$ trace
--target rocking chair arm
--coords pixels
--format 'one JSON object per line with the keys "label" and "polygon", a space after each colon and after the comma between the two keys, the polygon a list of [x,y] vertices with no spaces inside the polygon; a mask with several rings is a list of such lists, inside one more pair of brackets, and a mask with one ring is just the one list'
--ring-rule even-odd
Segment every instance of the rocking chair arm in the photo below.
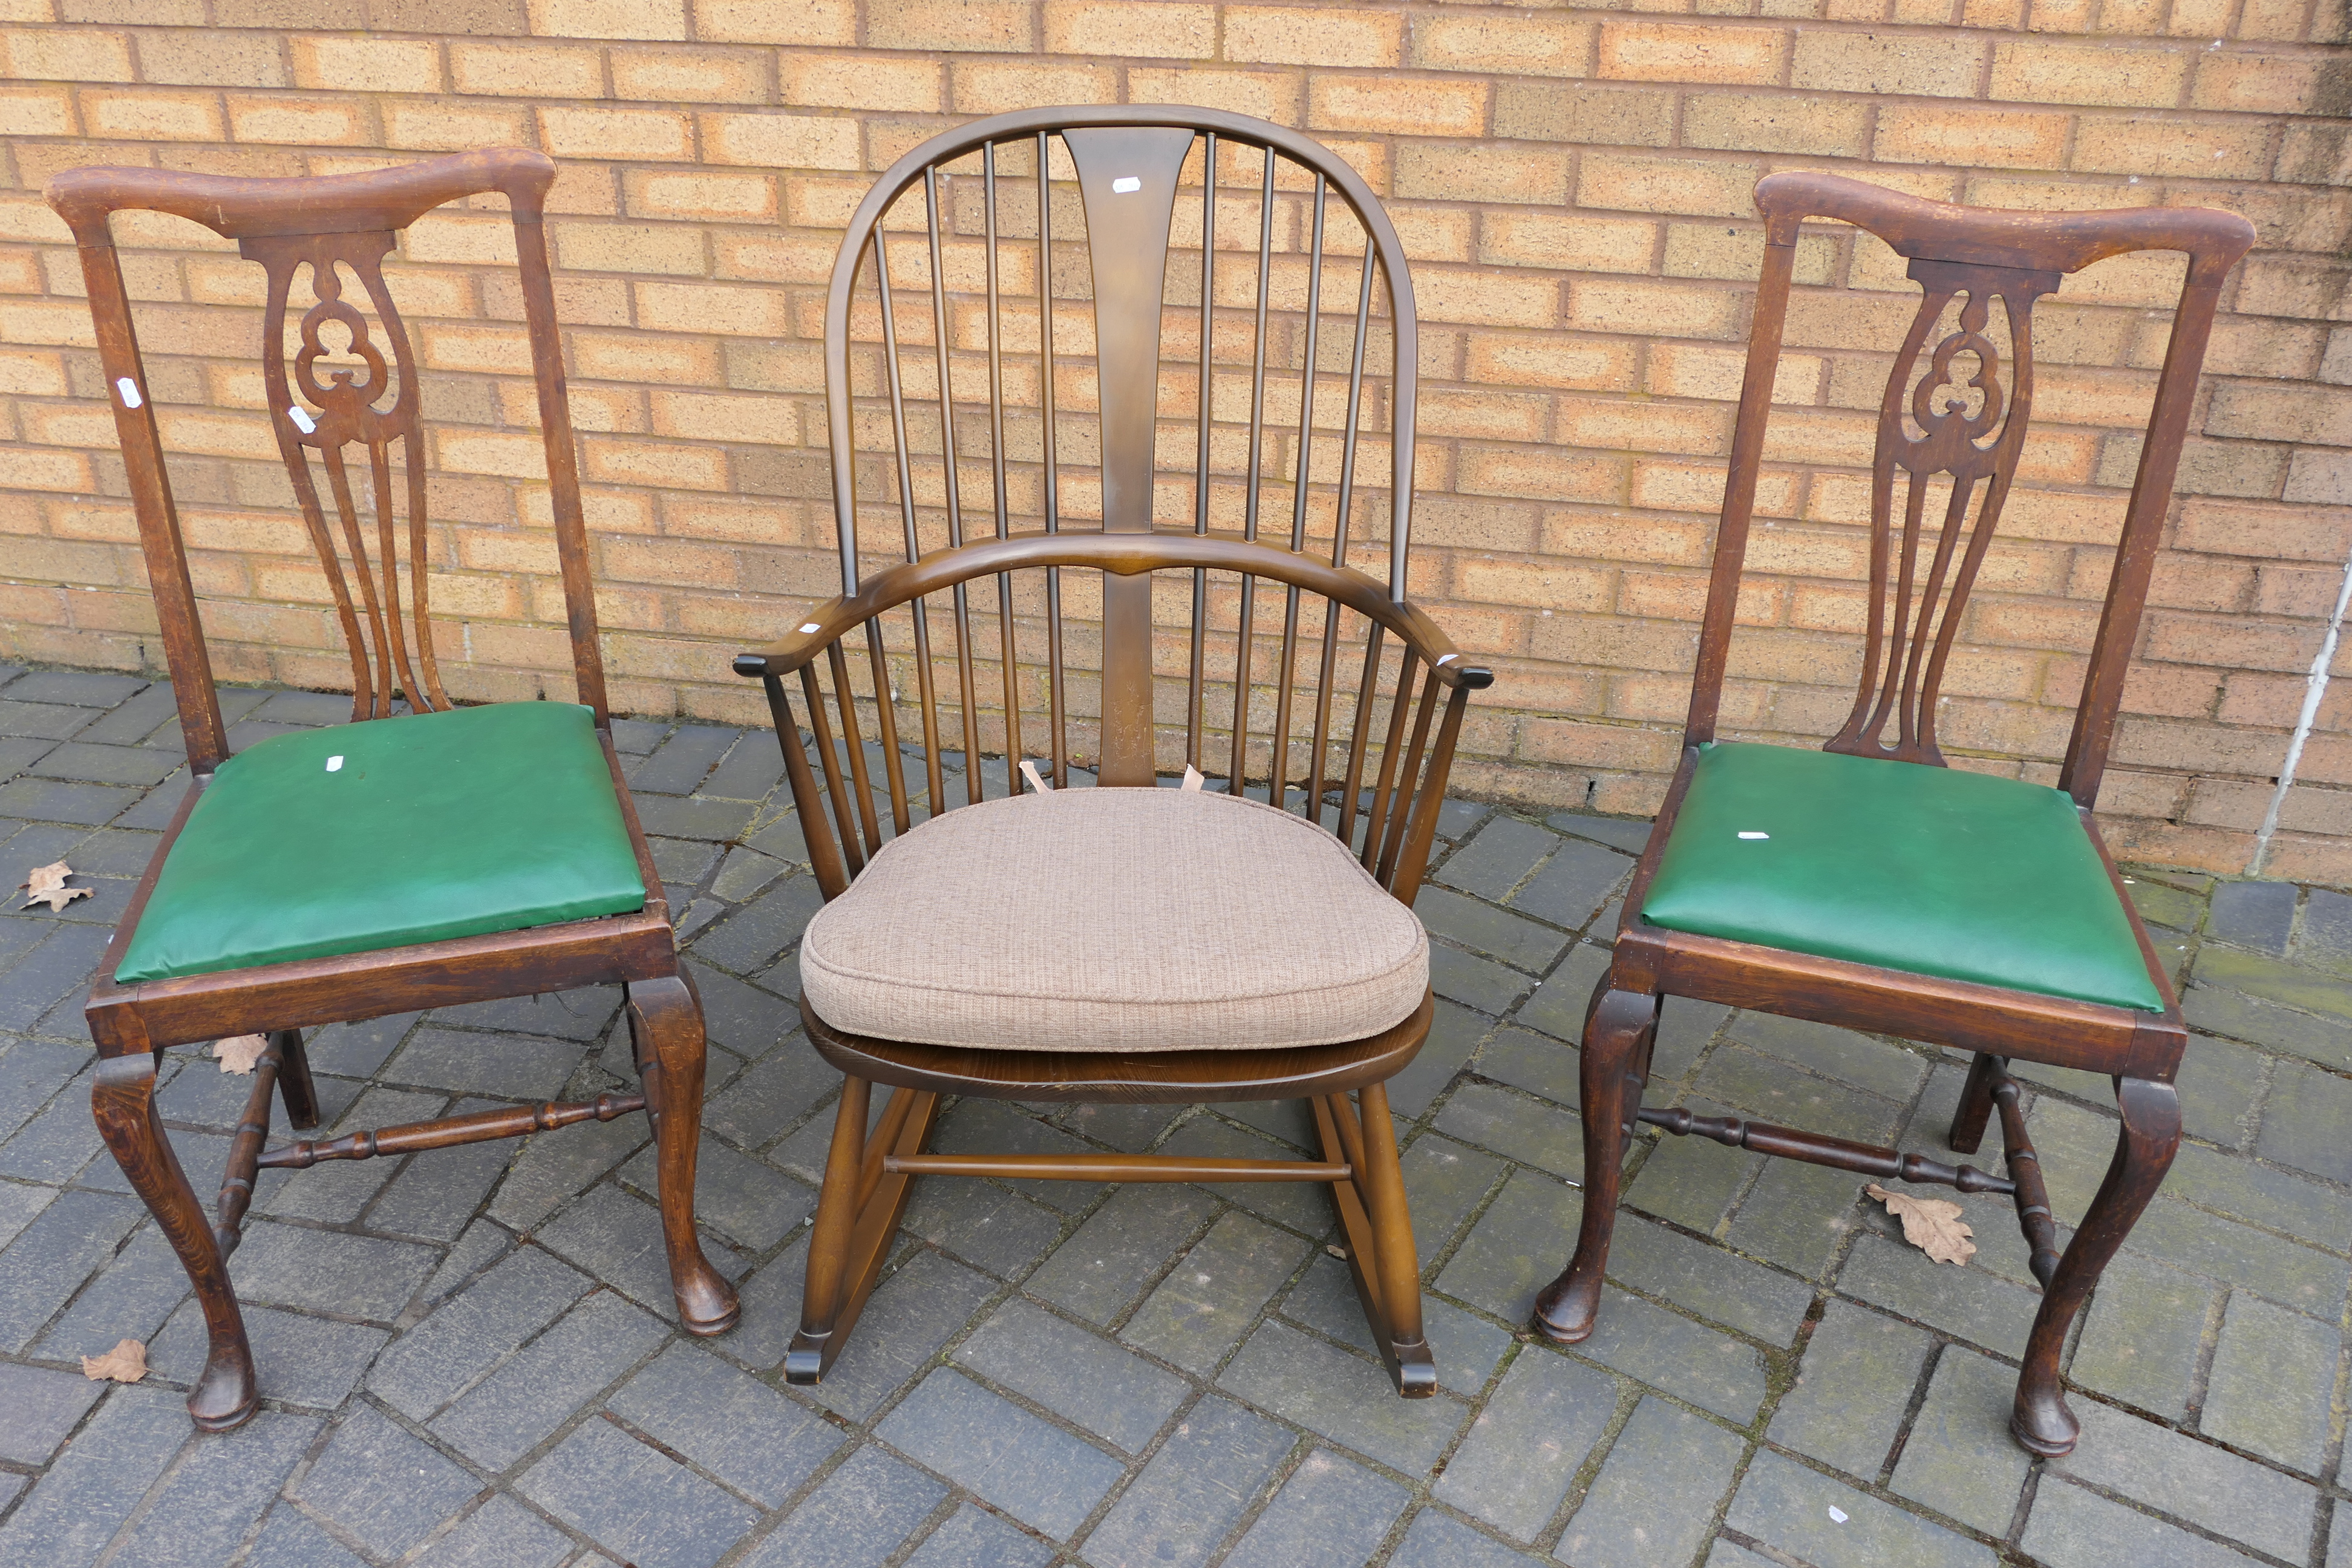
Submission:
{"label": "rocking chair arm", "polygon": [[1392,599],[1384,585],[1360,572],[1236,534],[1169,530],[1146,533],[1071,532],[990,539],[939,551],[876,574],[852,596],[838,596],[811,609],[792,633],[762,649],[737,654],[731,668],[747,678],[789,675],[806,666],[840,637],[885,610],[972,579],[1012,570],[1055,566],[1094,567],[1123,576],[1160,569],[1203,569],[1244,573],[1303,588],[1366,615],[1402,641],[1445,686],[1482,690],[1493,681],[1490,670],[1465,663],[1450,640],[1415,605]]}

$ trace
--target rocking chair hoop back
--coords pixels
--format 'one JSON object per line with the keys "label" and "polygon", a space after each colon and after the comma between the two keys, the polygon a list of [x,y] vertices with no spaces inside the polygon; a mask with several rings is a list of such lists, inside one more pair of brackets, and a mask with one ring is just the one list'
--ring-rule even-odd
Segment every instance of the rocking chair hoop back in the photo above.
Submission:
{"label": "rocking chair hoop back", "polygon": [[[270,180],[94,166],[58,174],[47,195],[75,234],[193,780],[102,959],[85,1012],[101,1058],[92,1107],[103,1137],[189,1271],[212,1338],[207,1365],[188,1404],[202,1428],[238,1426],[257,1408],[253,1359],[226,1266],[242,1234],[257,1170],[451,1146],[646,1110],[656,1128],[666,1247],[683,1322],[698,1334],[723,1331],[739,1312],[733,1290],[703,1257],[691,1217],[705,1047],[699,1003],[678,963],[660,884],[612,743],[570,417],[541,216],[555,165],[540,153],[507,148],[356,174]],[[134,210],[178,215],[234,240],[268,276],[260,352],[271,426],[352,661],[353,723],[323,746],[318,734],[279,735],[232,758],[110,219]],[[403,228],[437,205],[501,193],[510,207],[579,706],[509,704],[455,710],[435,662],[418,360],[383,272]],[[266,1150],[274,1096],[298,1130],[320,1121],[300,1029],[332,1021],[620,983],[645,1092],[483,1112]],[[470,833],[466,791],[513,785],[522,756],[461,769],[445,764],[453,744],[477,760],[501,745],[562,770],[567,813],[549,856],[513,845],[499,876],[463,889],[471,910],[439,914],[415,868],[448,860],[399,852],[404,835]],[[164,1136],[152,1092],[164,1047],[247,1033],[268,1037],[213,1218],[206,1219]],[[310,899],[236,935],[220,931],[220,868],[240,865]],[[236,837],[275,819],[315,858],[296,876],[267,856],[238,856]],[[287,336],[295,279],[307,268],[314,302]],[[320,338],[331,324],[348,335],[340,353]],[[170,941],[137,941],[150,916]],[[166,875],[175,849],[198,871]]]}
{"label": "rocking chair hoop back", "polygon": [[[1366,895],[1411,903],[1425,867],[1468,694],[1490,683],[1404,595],[1410,534],[1416,345],[1412,286],[1400,243],[1368,185],[1308,138],[1245,116],[1184,107],[1048,108],[985,119],[930,140],[893,164],[858,206],[839,251],[826,306],[825,380],[841,593],[734,668],[763,681],[814,870],[827,900],[851,893],[870,858],[928,816],[1009,805],[1031,754],[1059,790],[1090,759],[1101,786],[1141,789],[1190,766],[1334,829],[1333,855],[1360,839]],[[862,1037],[835,1027],[803,999],[808,1037],[845,1077],[788,1379],[813,1383],[835,1358],[874,1282],[916,1173],[1114,1180],[1329,1182],[1375,1338],[1402,1394],[1433,1391],[1415,1259],[1383,1086],[1426,1038],[1433,1002],[1425,990],[1409,1016],[1368,1038],[1287,1049],[1013,1050]],[[1325,1147],[1322,1162],[1203,1162],[1164,1155],[947,1156],[922,1152],[942,1093],[1057,1102],[1307,1098]],[[1189,528],[1155,502],[1156,454],[1183,440],[1162,414],[1162,336],[1198,326],[1199,387],[1181,416],[1193,451]],[[1074,735],[1072,647],[1097,636],[1065,626],[1074,573],[1100,586],[1097,743]],[[1191,624],[1155,658],[1153,574],[1189,588]],[[993,578],[997,637],[974,637],[971,587]],[[899,312],[929,307],[930,342],[900,341]],[[1280,639],[1254,622],[1260,593],[1281,594]],[[1247,214],[1249,251],[1221,249],[1220,225]],[[1073,407],[1098,432],[1079,480]],[[951,799],[941,753],[961,739],[964,786]],[[1197,211],[1186,266],[1171,268],[1171,235]],[[1356,541],[1386,546],[1379,576],[1351,563]],[[1278,431],[1268,402],[1294,390],[1297,426]],[[1351,217],[1360,250],[1332,247],[1339,210]],[[870,1137],[866,1109],[876,1082],[894,1090]],[[901,754],[900,706],[920,733],[918,757]],[[1003,798],[989,799],[989,751],[1003,756]],[[1367,434],[1368,404],[1387,411],[1386,447]],[[1138,922],[1149,929],[1150,872],[1139,870]],[[1099,520],[1068,515],[1077,494],[1099,495]],[[1351,321],[1352,342],[1323,348],[1332,321]],[[1286,500],[1287,536],[1260,533]],[[1003,680],[998,700],[980,662],[992,654]],[[1375,451],[1386,465],[1386,494],[1373,500]],[[1255,268],[1254,294],[1229,288],[1238,269]],[[1014,912],[1033,890],[1006,888]]]}
{"label": "rocking chair hoop back", "polygon": [[[2011,1428],[2023,1447],[2048,1456],[2071,1451],[2079,1429],[2064,1401],[2058,1363],[2067,1326],[2168,1170],[2180,1134],[2175,1079],[2188,1037],[2170,981],[2091,817],[2223,279],[2253,241],[2252,224],[2228,212],[2177,208],[2053,214],[1987,211],[1925,200],[1825,173],[1768,175],[1756,188],[1767,237],[1681,762],[1626,897],[1612,960],[1595,989],[1580,1063],[1587,1184],[1576,1254],[1536,1303],[1536,1327],[1558,1342],[1579,1342],[1593,1331],[1630,1135],[1638,1123],[1849,1171],[2010,1194],[2044,1292],[2024,1359]],[[2032,310],[2073,272],[2102,259],[2144,250],[2185,251],[2188,265],[2058,787],[2060,795],[2011,778],[1948,779],[1937,730],[1940,683],[2023,447],[2032,396]],[[1873,464],[1869,594],[1860,684],[1847,721],[1820,753],[1718,741],[1718,716],[1801,224],[1821,216],[1856,226],[1904,255],[1923,296],[1886,383]],[[1789,1129],[1641,1106],[1661,1003],[1670,994],[1975,1051],[1949,1138],[1955,1152],[1974,1152],[1996,1108],[2003,1126],[2007,1177]],[[2107,1178],[2063,1252],[2008,1061],[2012,1056],[2114,1077],[2122,1133]],[[1972,856],[2021,890],[2004,903],[1962,890],[1954,856]],[[2055,957],[1987,965],[1986,953],[2030,954],[2049,921]],[[1951,487],[1931,546],[1924,505],[1933,479]],[[2007,866],[2004,834],[2036,846],[2033,866]],[[2008,362],[1987,331],[1995,295],[2007,320]],[[1958,326],[1933,342],[1937,324],[1957,306]],[[1868,807],[1842,816],[1829,796]]]}

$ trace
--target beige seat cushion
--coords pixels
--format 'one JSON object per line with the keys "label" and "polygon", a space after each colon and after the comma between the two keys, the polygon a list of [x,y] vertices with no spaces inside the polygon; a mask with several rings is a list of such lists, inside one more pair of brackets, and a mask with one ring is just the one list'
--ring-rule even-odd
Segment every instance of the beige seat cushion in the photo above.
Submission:
{"label": "beige seat cushion", "polygon": [[1349,1041],[1381,1033],[1416,1010],[1428,983],[1428,940],[1416,916],[1381,888],[1332,835],[1298,817],[1245,799],[1160,788],[1088,788],[1024,795],[957,809],[887,845],[849,889],[811,921],[800,953],[806,1001],[835,1030],[893,1040],[1025,1050],[1118,1051],[1287,1047]]}

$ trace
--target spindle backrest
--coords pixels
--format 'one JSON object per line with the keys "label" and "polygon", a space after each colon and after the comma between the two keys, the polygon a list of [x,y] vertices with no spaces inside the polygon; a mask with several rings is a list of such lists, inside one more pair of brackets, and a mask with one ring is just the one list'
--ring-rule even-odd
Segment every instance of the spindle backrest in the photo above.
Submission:
{"label": "spindle backrest", "polygon": [[[2017,470],[2032,411],[2033,308],[2070,274],[2104,258],[2143,250],[2184,250],[2189,260],[2060,783],[2084,807],[2095,803],[2222,279],[2255,237],[2248,220],[2221,210],[2173,207],[2074,213],[1996,211],[1928,201],[1833,174],[1798,171],[1766,176],[1755,192],[1767,238],[1685,744],[1713,740],[1801,229],[1807,218],[1830,217],[1868,230],[1906,258],[1923,296],[1892,369],[1879,413],[1873,467],[1869,599],[1861,681],[1850,715],[1825,750],[1942,765],[1936,731],[1937,696],[1968,600]],[[1926,501],[1937,475],[1951,486],[1931,553],[1922,562]],[[1995,297],[2006,320],[2007,365],[1989,329]],[[1929,350],[1930,335],[1959,298],[1957,324]],[[1898,468],[1906,476],[1900,524],[1894,507]]]}
{"label": "spindle backrest", "polygon": [[[402,230],[434,207],[477,194],[503,193],[512,217],[579,700],[607,720],[574,449],[541,219],[555,165],[540,153],[505,148],[356,174],[293,178],[241,178],[138,168],[78,168],[57,176],[47,194],[76,238],[192,768],[205,774],[229,753],[156,421],[109,220],[117,210],[159,211],[187,218],[239,242],[240,254],[266,268],[268,290],[261,353],[270,425],[341,623],[352,669],[354,721],[391,715],[396,691],[415,711],[450,707],[436,663],[428,605],[426,487],[417,355],[382,272]],[[363,447],[377,536],[373,559],[345,447]],[[289,374],[285,325],[298,275],[306,271],[313,302],[300,320]],[[374,315],[374,325],[350,297],[349,274]],[[407,612],[403,609],[402,517],[405,520]],[[331,526],[318,484],[321,468],[335,513]],[[349,335],[341,349],[324,339],[331,325]]]}

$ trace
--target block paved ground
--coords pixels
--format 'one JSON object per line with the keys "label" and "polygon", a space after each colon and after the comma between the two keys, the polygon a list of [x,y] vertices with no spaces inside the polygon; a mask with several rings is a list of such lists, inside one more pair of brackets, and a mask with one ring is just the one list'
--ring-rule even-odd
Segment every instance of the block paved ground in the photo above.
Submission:
{"label": "block paved ground", "polygon": [[[1574,1352],[1529,1342],[1519,1326],[1578,1218],[1574,1031],[1643,824],[1448,805],[1443,862],[1418,906],[1435,936],[1439,1026],[1395,1090],[1443,1393],[1405,1405],[1371,1361],[1319,1191],[932,1183],[919,1188],[887,1276],[833,1378],[808,1393],[779,1385],[835,1084],[793,1029],[794,940],[817,901],[766,733],[627,721],[616,729],[707,1004],[713,1043],[700,1209],[713,1258],[743,1285],[744,1323],[719,1342],[689,1342],[672,1327],[640,1117],[467,1150],[268,1175],[234,1268],[255,1338],[266,1412],[233,1436],[194,1436],[181,1403],[203,1342],[181,1273],[92,1131],[79,991],[182,784],[168,690],[121,675],[0,669],[0,833],[8,880],[64,858],[98,896],[0,925],[0,1564],[247,1564],[254,1568],[783,1564],[1690,1565],[2352,1566],[2352,1521],[2340,1481],[2352,1204],[2352,900],[2339,892],[2141,870],[2134,892],[2189,979],[2188,1145],[2069,1347],[2084,1443],[2065,1462],[2031,1462],[2001,1427],[2035,1296],[2005,1203],[1967,1200],[1983,1250],[1966,1270],[1936,1267],[1900,1243],[1854,1177],[1644,1133],[1601,1331]],[[614,994],[595,991],[327,1027],[311,1048],[337,1129],[615,1086],[629,1073]],[[1677,1000],[1668,1005],[1650,1097],[1938,1150],[1962,1072],[1955,1055]],[[940,1144],[1268,1153],[1304,1136],[1290,1106],[1029,1110],[971,1101],[944,1117]],[[2063,1215],[2078,1215],[2105,1167],[2113,1115],[2087,1075],[2032,1069],[2032,1121]],[[162,1101],[199,1193],[210,1194],[247,1081],[175,1050]],[[236,742],[346,715],[346,700],[296,691],[226,691]],[[86,1383],[76,1361],[128,1335],[149,1342],[157,1373],[136,1387]]]}

